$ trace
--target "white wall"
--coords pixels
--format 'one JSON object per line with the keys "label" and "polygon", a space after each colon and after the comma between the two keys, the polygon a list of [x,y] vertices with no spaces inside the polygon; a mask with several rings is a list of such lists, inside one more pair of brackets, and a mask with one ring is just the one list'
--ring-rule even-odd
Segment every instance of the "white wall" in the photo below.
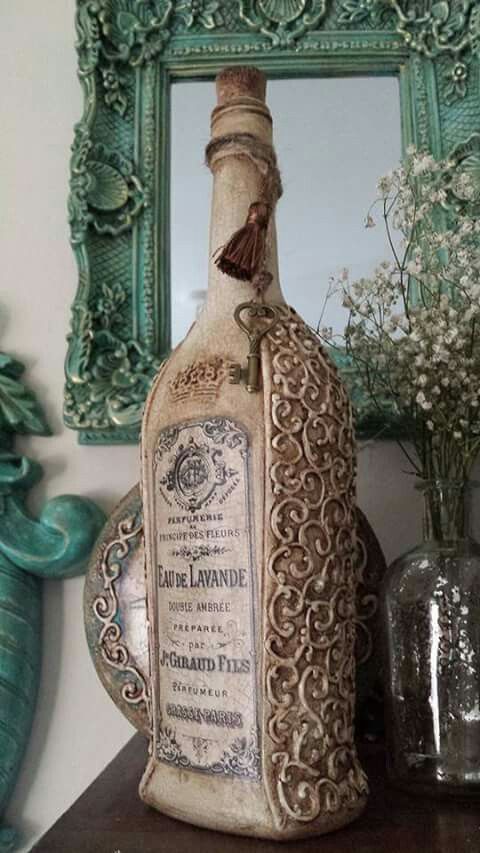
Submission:
{"label": "white wall", "polygon": [[[47,0],[46,4],[29,0],[0,0],[3,48],[0,54],[0,78],[2,82],[2,125],[0,137],[0,246],[2,291],[0,297],[1,348],[27,362],[26,380],[39,393],[55,433],[53,438],[25,439],[22,448],[45,465],[46,478],[34,501],[63,492],[87,493],[109,510],[137,479],[138,453],[135,447],[87,448],[78,446],[75,435],[63,427],[61,419],[64,353],[69,309],[76,285],[76,270],[68,242],[66,203],[69,152],[73,125],[81,113],[81,94],[77,80],[74,46],[74,0]],[[380,172],[391,164],[392,142],[388,133],[376,140],[373,161],[363,137],[374,115],[379,128],[392,122],[391,97],[386,88],[380,98],[373,86],[362,86],[357,118],[353,121],[342,92],[339,114],[335,92],[329,88],[324,106],[315,115],[311,87],[304,91],[302,104],[286,85],[274,84],[271,103],[279,126],[296,131],[290,139],[280,133],[279,149],[286,191],[278,217],[287,295],[302,310],[318,303],[317,285],[340,265],[371,262],[362,234],[345,236],[346,220],[354,229],[364,214],[364,201],[357,179]],[[45,582],[44,661],[36,721],[21,775],[9,812],[10,820],[25,831],[25,851],[75,799],[130,736],[132,732],[97,681],[84,640],[82,612],[82,578],[63,582]],[[403,463],[396,448],[384,445],[365,449],[360,456],[360,502],[375,526],[389,558],[412,544],[418,536],[418,517],[409,482],[400,472]],[[204,172],[199,216],[186,226],[187,209],[174,198],[174,259],[188,254],[179,247],[188,234],[189,252],[196,238],[205,259],[209,178]],[[190,292],[204,287],[201,262],[190,272],[175,261],[175,337],[179,336],[188,323],[195,304]],[[188,134],[183,134],[185,149],[176,149],[182,164],[177,186],[186,190],[188,177],[200,173],[208,127],[208,108],[198,101],[200,125],[190,116],[190,128],[201,127],[189,160]],[[338,200],[345,183],[350,152],[354,157],[361,151],[361,163],[351,172],[347,210]],[[302,150],[295,179],[288,168],[304,130],[308,147]],[[327,143],[328,129],[337,112],[343,131]],[[311,173],[318,149],[328,180]],[[328,149],[344,158],[330,163]],[[288,119],[288,108],[299,108],[294,119]],[[306,196],[314,189],[313,210]]]}
{"label": "white wall", "polygon": [[[3,45],[0,54],[0,78],[2,82],[2,122],[0,136],[0,243],[1,271],[0,315],[1,349],[15,354],[27,363],[26,379],[44,403],[54,436],[23,441],[22,448],[45,466],[45,479],[38,498],[66,492],[88,494],[109,509],[137,479],[138,452],[136,447],[88,448],[78,446],[75,434],[61,426],[63,364],[69,308],[76,286],[76,270],[70,246],[66,218],[66,200],[69,156],[73,125],[81,115],[81,96],[76,74],[74,43],[74,0],[47,0],[46,4],[27,0],[0,0],[0,15]],[[43,665],[38,707],[31,740],[8,816],[10,821],[24,830],[27,850],[34,838],[43,833],[87,785],[131,734],[131,727],[118,712],[99,683],[91,663],[84,638],[82,608],[83,578],[44,584],[44,638]]]}

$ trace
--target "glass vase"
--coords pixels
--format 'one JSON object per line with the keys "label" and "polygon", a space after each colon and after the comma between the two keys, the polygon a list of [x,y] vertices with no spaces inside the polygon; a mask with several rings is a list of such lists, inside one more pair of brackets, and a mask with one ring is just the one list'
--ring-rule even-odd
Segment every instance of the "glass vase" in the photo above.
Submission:
{"label": "glass vase", "polygon": [[471,537],[469,532],[471,484],[435,481],[423,483],[424,515],[424,542],[392,563],[385,577],[381,596],[385,639],[385,675],[388,772],[392,781],[410,791],[449,795],[480,794],[480,547]]}

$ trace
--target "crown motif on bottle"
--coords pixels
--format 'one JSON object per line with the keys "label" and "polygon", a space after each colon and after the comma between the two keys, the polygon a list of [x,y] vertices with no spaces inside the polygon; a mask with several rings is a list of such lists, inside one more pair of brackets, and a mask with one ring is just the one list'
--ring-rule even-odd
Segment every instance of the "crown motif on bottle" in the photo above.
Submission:
{"label": "crown motif on bottle", "polygon": [[218,357],[208,361],[199,361],[189,365],[178,373],[169,383],[170,394],[175,402],[181,402],[193,398],[200,398],[206,401],[211,401],[215,399],[222,383],[227,375],[227,366],[222,358]]}

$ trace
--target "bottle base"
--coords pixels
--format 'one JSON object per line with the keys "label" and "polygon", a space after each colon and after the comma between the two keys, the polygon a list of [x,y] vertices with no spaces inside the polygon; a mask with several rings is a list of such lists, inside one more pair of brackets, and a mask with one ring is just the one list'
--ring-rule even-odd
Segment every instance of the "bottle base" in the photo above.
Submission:
{"label": "bottle base", "polygon": [[205,789],[197,788],[189,808],[180,801],[173,802],[170,785],[162,777],[162,770],[154,760],[147,767],[139,788],[140,797],[146,804],[170,817],[192,825],[222,833],[282,842],[292,841],[325,834],[336,831],[347,825],[360,816],[364,809],[367,801],[367,795],[360,795],[356,803],[350,807],[332,814],[324,814],[309,822],[297,822],[289,820],[284,826],[279,826],[274,823],[273,816],[263,796],[255,797],[253,802],[250,798],[242,803],[240,797],[235,797],[237,810],[234,814],[226,810],[232,806],[232,797],[210,799]]}

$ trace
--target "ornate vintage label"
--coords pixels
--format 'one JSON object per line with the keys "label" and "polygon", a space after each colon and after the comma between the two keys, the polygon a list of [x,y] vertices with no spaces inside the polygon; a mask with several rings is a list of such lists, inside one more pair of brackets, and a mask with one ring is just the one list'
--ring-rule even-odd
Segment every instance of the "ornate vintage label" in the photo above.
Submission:
{"label": "ornate vintage label", "polygon": [[158,590],[159,692],[159,721],[157,735],[157,757],[180,768],[257,780],[261,771],[255,685],[253,531],[249,477],[249,444],[247,432],[237,423],[222,416],[206,420],[182,423],[160,432],[155,454],[155,503],[156,563]]}

